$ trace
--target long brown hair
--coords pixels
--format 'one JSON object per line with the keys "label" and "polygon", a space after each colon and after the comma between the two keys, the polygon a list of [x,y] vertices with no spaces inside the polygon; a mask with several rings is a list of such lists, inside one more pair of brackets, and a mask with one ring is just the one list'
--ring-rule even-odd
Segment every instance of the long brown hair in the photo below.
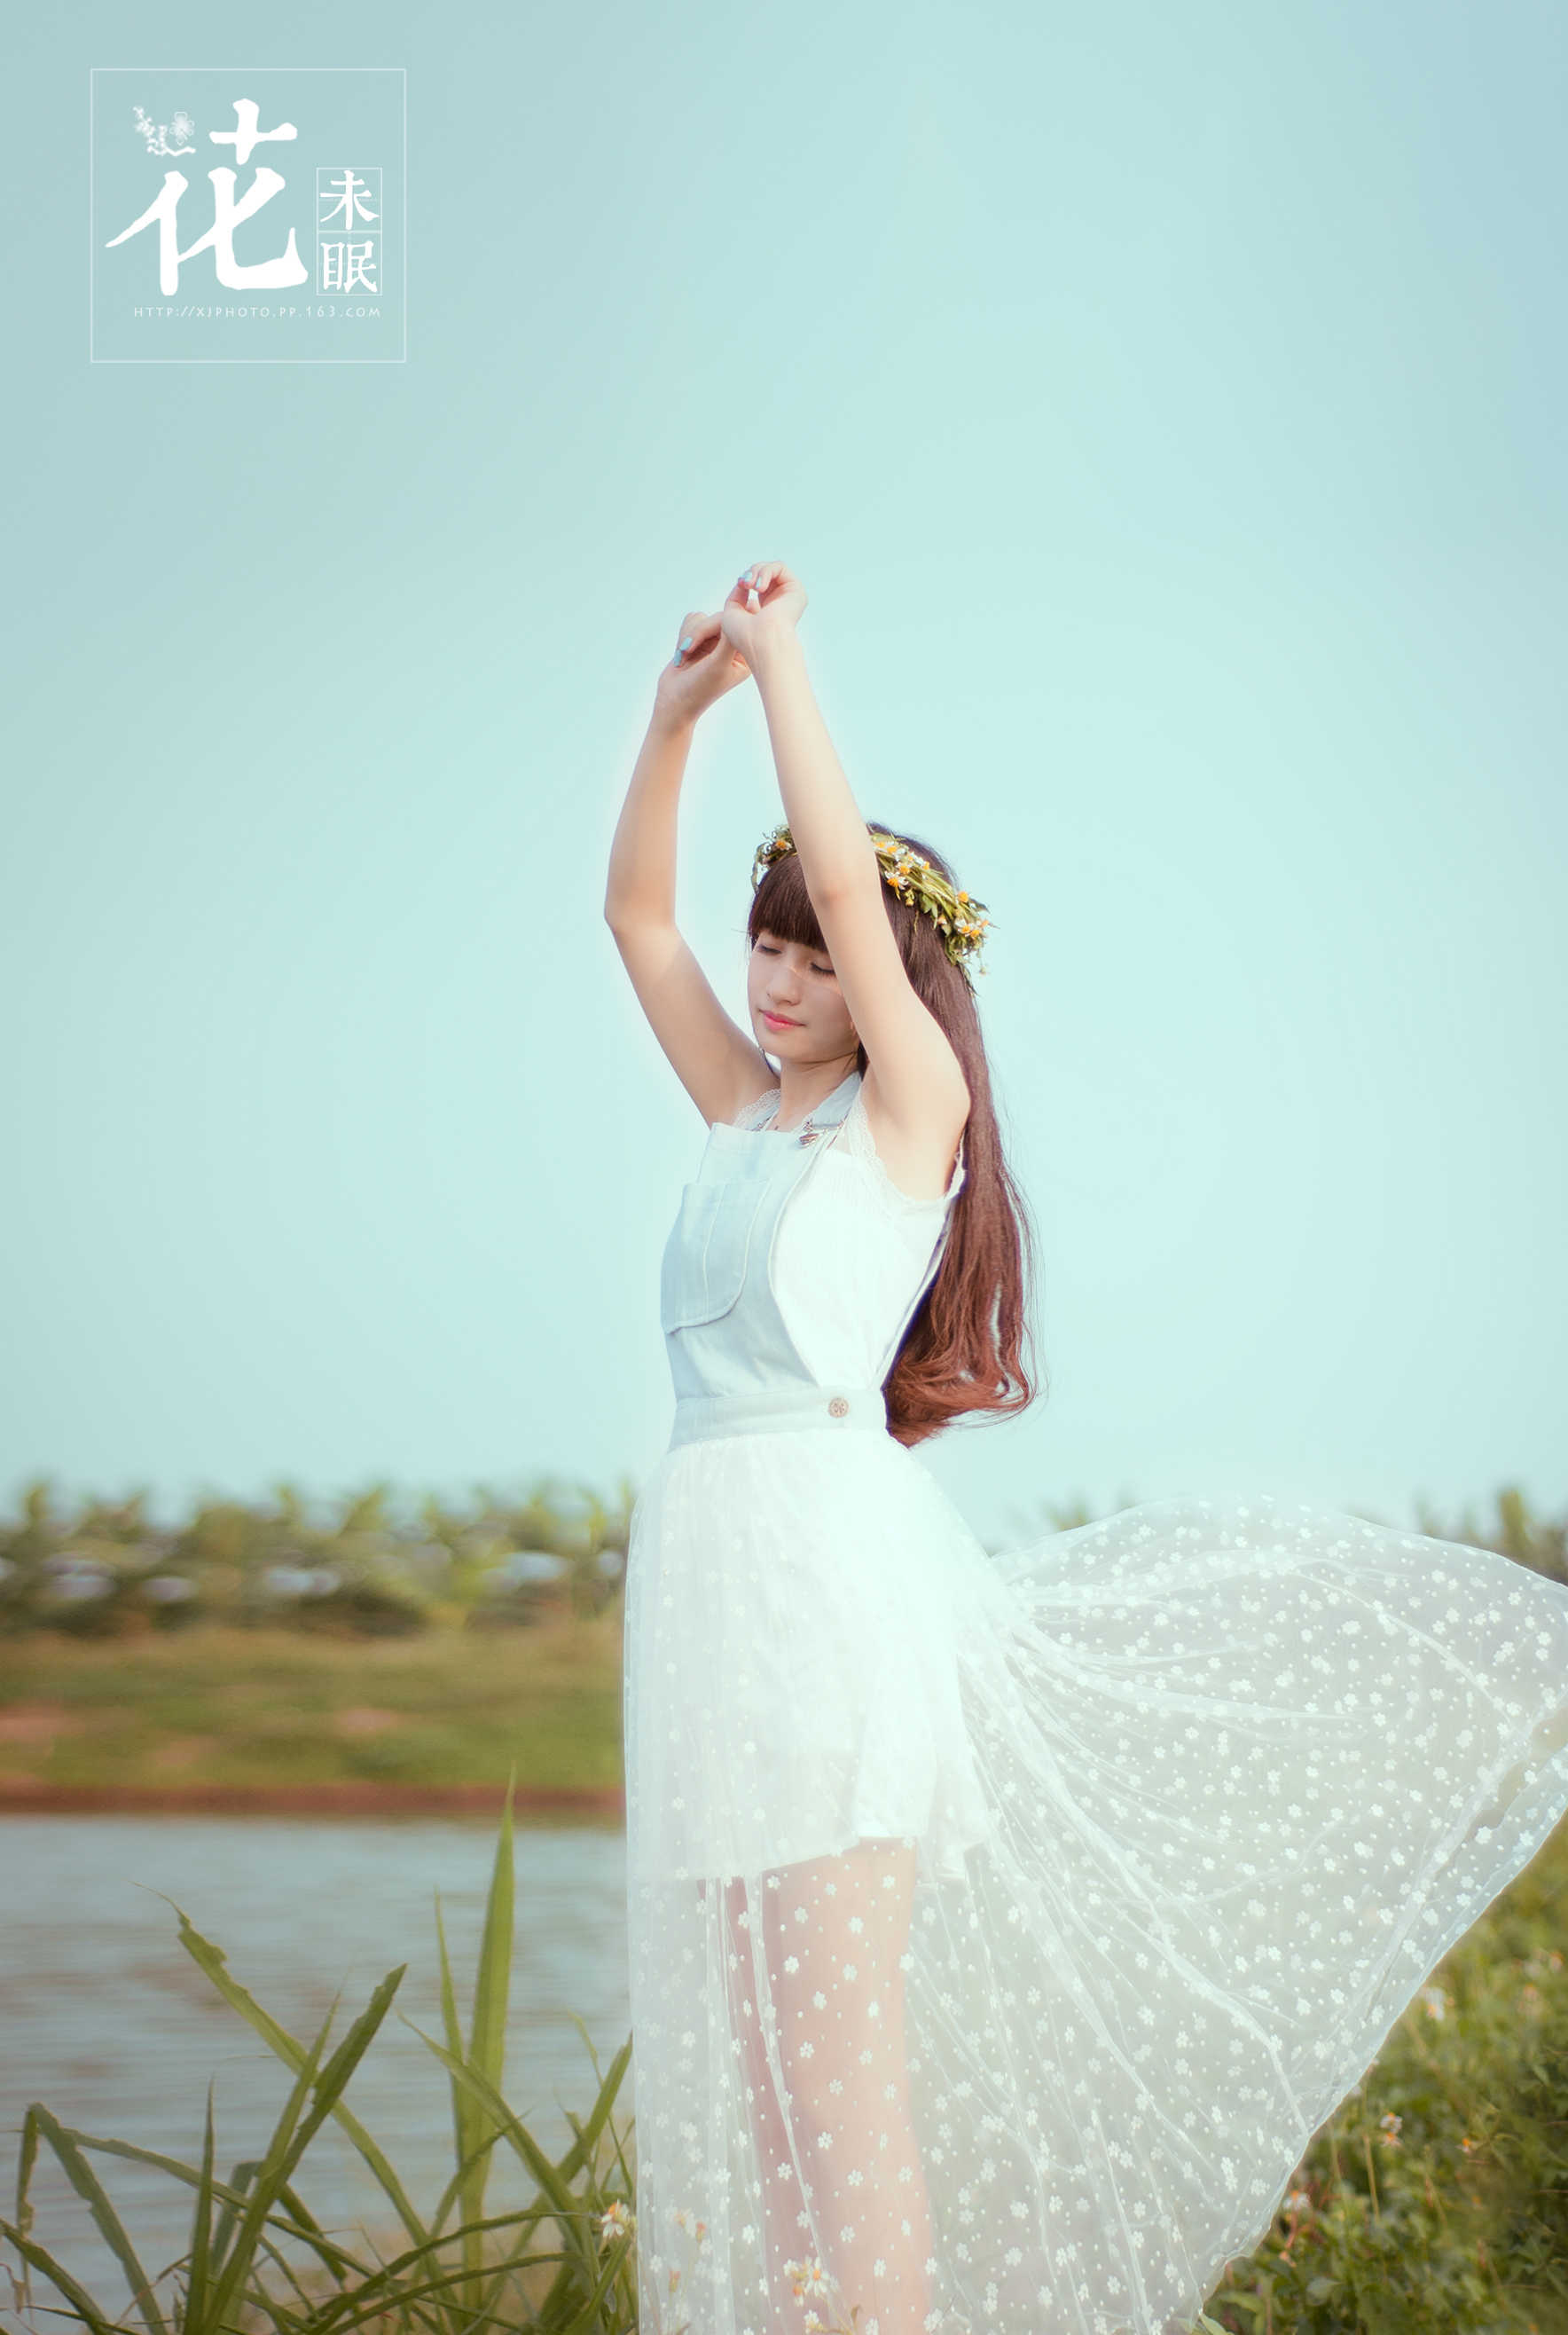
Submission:
{"label": "long brown hair", "polygon": [[[916,1310],[883,1386],[891,1434],[906,1447],[918,1443],[965,1412],[1021,1412],[1039,1391],[1022,1357],[1033,1347],[1028,1309],[1036,1238],[1030,1209],[1003,1158],[974,993],[968,974],[948,957],[934,919],[880,887],[910,984],[945,1033],[962,1067],[972,1102],[963,1134],[965,1177],[952,1207],[947,1242],[937,1274]],[[754,895],[746,923],[752,945],[764,929],[782,940],[829,955],[807,887],[799,856],[791,850],[769,867]],[[924,840],[867,821],[868,829],[895,833],[952,882],[948,863]],[[856,1067],[864,1074],[869,1059],[860,1044]]]}

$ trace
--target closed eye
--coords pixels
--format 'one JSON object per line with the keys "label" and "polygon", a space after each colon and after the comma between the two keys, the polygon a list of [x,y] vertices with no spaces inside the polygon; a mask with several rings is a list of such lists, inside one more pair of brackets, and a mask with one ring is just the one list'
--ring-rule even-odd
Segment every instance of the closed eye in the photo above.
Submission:
{"label": "closed eye", "polygon": [[[779,950],[775,946],[760,942],[754,945],[760,953],[768,954],[780,954]],[[809,970],[831,976],[834,969],[829,965],[819,965],[812,963]]]}

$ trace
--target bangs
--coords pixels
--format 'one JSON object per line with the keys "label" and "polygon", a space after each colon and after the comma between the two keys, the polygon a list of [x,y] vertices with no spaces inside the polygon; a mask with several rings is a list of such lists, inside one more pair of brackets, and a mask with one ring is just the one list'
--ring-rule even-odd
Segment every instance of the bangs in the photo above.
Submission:
{"label": "bangs", "polygon": [[808,890],[798,853],[789,852],[769,869],[753,897],[748,917],[747,933],[753,943],[764,928],[781,940],[826,955],[829,954]]}

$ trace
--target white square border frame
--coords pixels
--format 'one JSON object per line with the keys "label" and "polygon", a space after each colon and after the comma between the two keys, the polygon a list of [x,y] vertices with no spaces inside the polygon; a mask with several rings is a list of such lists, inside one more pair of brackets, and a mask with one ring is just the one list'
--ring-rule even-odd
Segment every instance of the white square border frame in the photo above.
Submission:
{"label": "white square border frame", "polygon": [[[408,363],[408,187],[407,66],[338,66],[266,63],[250,67],[204,67],[165,64],[132,66],[92,65],[89,69],[89,364],[400,364]],[[361,357],[100,356],[94,350],[96,237],[94,153],[96,78],[97,73],[396,73],[401,78],[402,155],[403,194],[402,214],[402,353],[394,356]]]}

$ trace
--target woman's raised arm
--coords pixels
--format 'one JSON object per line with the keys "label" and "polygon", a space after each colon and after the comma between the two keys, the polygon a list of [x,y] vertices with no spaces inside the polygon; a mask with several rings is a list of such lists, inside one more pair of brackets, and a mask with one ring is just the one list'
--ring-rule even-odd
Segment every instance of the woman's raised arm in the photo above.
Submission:
{"label": "woman's raised arm", "polygon": [[674,922],[679,796],[696,721],[708,705],[749,676],[745,659],[723,638],[718,616],[693,611],[681,627],[682,646],[661,674],[653,712],[612,842],[604,912],[633,985],[660,1046],[708,1123],[729,1117],[769,1085],[774,1074],[765,1054],[724,1010]]}
{"label": "woman's raised arm", "polygon": [[[910,984],[887,915],[875,848],[814,696],[796,624],[807,603],[804,590],[781,562],[746,570],[721,616],[725,636],[750,664],[765,710],[785,815],[838,984],[868,1061],[865,1101],[875,1128],[881,1119],[912,1152],[949,1160],[970,1107],[968,1090],[959,1061],[944,1030]],[[753,589],[760,596],[760,611],[749,612],[744,598]]]}

